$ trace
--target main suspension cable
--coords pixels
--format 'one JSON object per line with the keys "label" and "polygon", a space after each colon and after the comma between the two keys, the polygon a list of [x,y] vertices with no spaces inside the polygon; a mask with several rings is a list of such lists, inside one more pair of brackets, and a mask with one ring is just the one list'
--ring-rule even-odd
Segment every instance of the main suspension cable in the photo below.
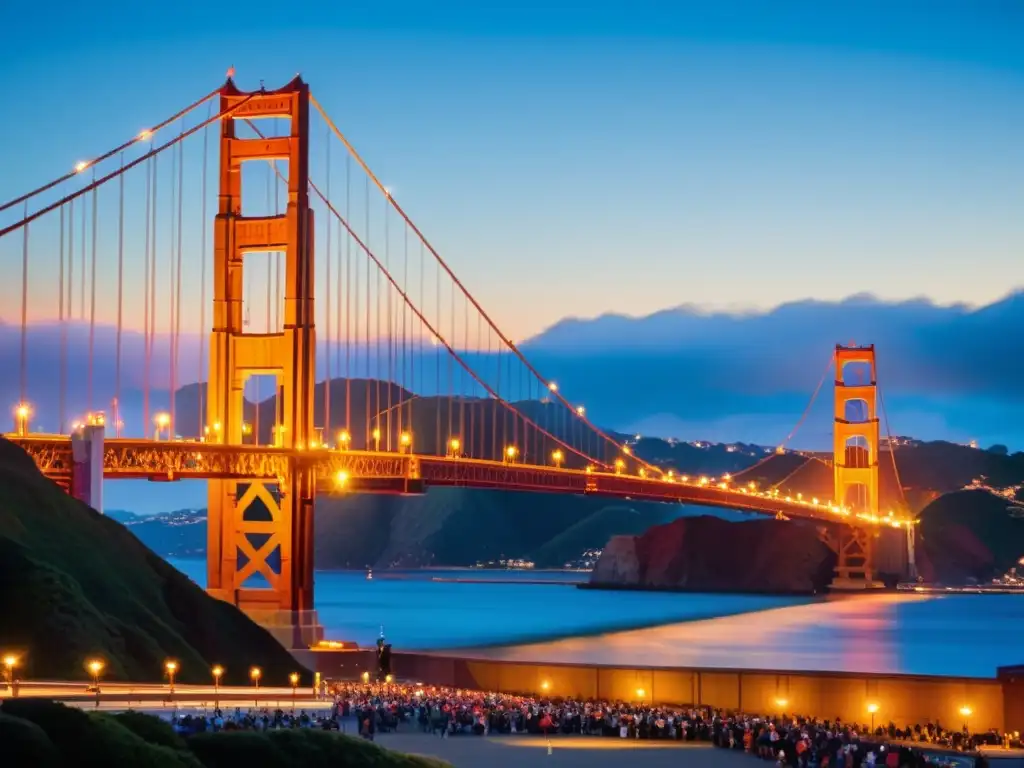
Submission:
{"label": "main suspension cable", "polygon": [[661,468],[635,456],[630,450],[595,425],[566,400],[553,383],[541,375],[509,338],[501,332],[494,321],[465,286],[404,210],[380,181],[313,95],[311,93],[310,100],[332,131],[362,168],[368,179],[372,181],[431,253],[437,261],[439,265],[488,323],[502,342],[536,378],[546,386],[557,400],[585,423],[600,437],[620,451],[631,456],[639,463],[652,470],[663,473]]}
{"label": "main suspension cable", "polygon": [[[444,346],[450,356],[500,404],[515,415],[524,419],[550,439],[564,448],[588,461],[595,461],[593,458],[576,450],[554,435],[520,414],[513,406],[500,397],[463,359],[450,344],[431,324],[420,309],[415,306],[408,295],[379,259],[359,237],[351,227],[340,215],[333,205],[311,181],[309,186],[324,203],[331,213],[346,230],[357,245],[377,267],[379,274],[384,277],[440,345]],[[601,462],[595,462],[606,468],[609,466]]]}
{"label": "main suspension cable", "polygon": [[152,148],[147,153],[76,191],[30,214],[26,214],[22,219],[0,230],[0,238],[27,225],[33,221],[69,202],[82,196],[111,180],[116,178],[152,157],[156,156],[212,123],[229,117],[257,94],[250,94],[232,106],[212,117],[205,120],[158,147]]}
{"label": "main suspension cable", "polygon": [[86,169],[91,168],[138,143],[148,141],[153,134],[180,118],[184,117],[197,107],[221,93],[221,88],[218,88],[173,115],[150,129],[142,131],[138,135],[107,152],[87,162],[80,163],[70,172],[29,192],[0,205],[0,212],[20,203],[24,202],[76,176]]}

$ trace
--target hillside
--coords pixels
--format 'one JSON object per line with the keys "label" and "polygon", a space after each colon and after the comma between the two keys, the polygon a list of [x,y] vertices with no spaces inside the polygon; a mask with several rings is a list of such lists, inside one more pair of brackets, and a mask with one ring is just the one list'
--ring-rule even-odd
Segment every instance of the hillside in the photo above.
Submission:
{"label": "hillside", "polygon": [[[892,454],[888,449],[880,451],[879,463],[880,505],[882,509],[897,509],[901,503],[901,486],[911,512],[918,512],[941,495],[961,490],[976,483],[1001,490],[1020,486],[1024,481],[1024,453],[1006,454],[997,447],[989,451],[942,441],[903,444],[895,450],[895,469]],[[745,482],[754,481],[764,488],[778,483],[781,492],[795,494],[799,492],[808,497],[831,498],[833,494],[833,468],[823,460],[791,452],[772,456],[759,465],[739,474],[736,479]],[[847,464],[864,467],[864,455],[857,449],[850,448]]]}
{"label": "hillside", "polygon": [[5,768],[106,768],[113,766],[156,768],[221,768],[245,765],[274,768],[314,768],[342,766],[349,768],[450,768],[450,764],[433,758],[402,754],[379,747],[367,740],[314,728],[272,728],[265,731],[229,729],[181,735],[165,720],[135,711],[115,713],[88,711],[47,700],[20,698],[4,700],[0,707],[0,740]]}
{"label": "hillside", "polygon": [[[462,400],[415,395],[400,387],[376,380],[335,378],[330,383],[331,408],[329,425],[325,406],[326,382],[317,382],[314,391],[314,424],[324,425],[323,437],[334,444],[338,431],[349,428],[352,449],[372,447],[367,426],[380,412],[389,412],[380,416],[381,448],[397,447],[399,431],[411,431],[417,452],[444,455],[449,437],[460,436],[465,453],[475,458],[502,459],[504,447],[512,442],[520,446],[522,460],[547,463],[556,443],[547,438],[539,437],[532,428],[524,441],[522,419],[515,425],[507,410],[493,401],[469,398]],[[631,440],[634,453],[649,462],[698,474],[736,473],[764,457],[767,448],[751,445],[694,443],[648,438],[633,441],[635,436],[611,433],[621,442]],[[608,443],[602,451],[596,438],[582,440],[580,428],[562,406],[536,400],[514,401],[515,409],[551,434],[595,457],[610,462],[615,458]],[[205,403],[205,384],[180,388],[176,394],[177,422],[184,437],[197,437],[201,403]],[[263,445],[270,442],[276,404],[274,396],[255,404],[246,400],[244,414]],[[566,458],[567,466],[583,466],[586,462],[571,453]]]}
{"label": "hillside", "polygon": [[814,524],[761,519],[734,525],[712,516],[697,516],[657,526],[638,536],[617,536],[608,543],[591,576],[590,585],[604,587],[786,594],[810,594],[822,592],[832,580],[836,556],[819,538]]}
{"label": "hillside", "polygon": [[918,557],[921,576],[927,581],[942,581],[948,583],[960,583],[969,578],[985,581],[1000,576],[1015,566],[1024,555],[1024,508],[1003,497],[980,490],[967,490],[945,495],[931,503],[920,514],[920,532],[923,550]]}
{"label": "hillside", "polygon": [[182,682],[209,682],[209,670],[216,662],[226,665],[226,681],[242,683],[251,664],[263,667],[266,680],[285,680],[293,670],[306,674],[270,635],[232,607],[208,596],[200,588],[144,546],[122,526],[69,497],[39,473],[31,459],[12,444],[0,438],[0,569],[0,649],[19,649],[26,655],[22,671],[26,676],[59,679],[85,679],[84,660],[95,655],[106,660],[105,678],[137,681],[160,679],[166,658],[178,660]]}

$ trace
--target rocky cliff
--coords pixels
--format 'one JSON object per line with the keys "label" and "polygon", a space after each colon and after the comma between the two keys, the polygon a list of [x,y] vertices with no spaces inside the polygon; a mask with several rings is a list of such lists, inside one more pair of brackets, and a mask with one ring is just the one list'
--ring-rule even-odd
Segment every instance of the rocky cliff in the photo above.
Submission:
{"label": "rocky cliff", "polygon": [[814,524],[770,519],[733,523],[709,516],[676,519],[670,523],[653,527],[640,536],[618,536],[610,540],[591,577],[591,586],[625,588],[675,589],[690,591],[767,593],[811,593],[823,591],[832,578],[835,556],[819,538]]}

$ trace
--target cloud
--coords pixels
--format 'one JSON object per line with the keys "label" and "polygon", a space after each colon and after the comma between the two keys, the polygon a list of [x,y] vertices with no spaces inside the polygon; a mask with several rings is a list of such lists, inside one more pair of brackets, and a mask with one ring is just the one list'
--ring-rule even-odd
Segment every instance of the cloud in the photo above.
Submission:
{"label": "cloud", "polygon": [[[965,439],[969,436],[1013,441],[1019,430],[1009,423],[1024,412],[1024,389],[1021,385],[1024,331],[1024,293],[1018,292],[985,307],[939,306],[925,299],[889,303],[868,295],[857,295],[840,302],[800,301],[759,313],[704,312],[690,305],[641,317],[606,315],[589,320],[565,319],[522,345],[535,364],[557,377],[565,392],[578,392],[589,401],[586,406],[612,423],[663,432],[682,431],[681,436],[711,438],[724,427],[769,441],[773,429],[783,437],[794,424],[822,377],[836,343],[876,344],[878,379],[896,433],[924,430],[926,436]],[[830,376],[825,377],[821,402],[807,422],[817,444],[827,437],[831,409]]]}

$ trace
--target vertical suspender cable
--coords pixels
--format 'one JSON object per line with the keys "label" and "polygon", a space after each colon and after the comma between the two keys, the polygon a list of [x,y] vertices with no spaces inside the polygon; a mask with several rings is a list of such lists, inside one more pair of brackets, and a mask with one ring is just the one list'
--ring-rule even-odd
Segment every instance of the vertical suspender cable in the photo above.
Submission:
{"label": "vertical suspender cable", "polygon": [[[411,354],[407,361],[407,349],[409,330],[408,324],[410,319],[407,313],[406,303],[402,301],[402,376],[403,386],[407,387],[408,395],[408,410],[406,418],[407,429],[415,436],[415,430],[412,419],[412,403],[416,396],[413,378]],[[409,289],[408,276],[408,226],[403,224],[403,287],[407,294]],[[406,376],[406,370],[407,362],[409,367],[408,380]]]}
{"label": "vertical suspender cable", "polygon": [[[176,405],[179,369],[182,292],[182,249],[183,229],[182,225],[183,209],[183,190],[184,142],[179,142],[178,147],[179,156],[178,165],[177,239],[175,286],[175,299],[173,337],[173,354],[171,360],[171,402],[172,424],[176,424]],[[182,133],[184,133],[184,120],[182,120]]]}
{"label": "vertical suspender cable", "polygon": [[[118,247],[117,305],[116,349],[115,356],[115,395],[116,411],[114,415],[114,422],[115,434],[120,438],[121,388],[122,346],[123,326],[123,292],[124,270],[124,204],[125,176],[123,172],[119,177]],[[124,165],[124,155],[122,151],[120,158],[122,169]]]}
{"label": "vertical suspender cable", "polygon": [[[387,318],[385,326],[387,351],[387,380],[386,384],[387,392],[387,450],[392,451],[392,420],[394,384],[394,375],[392,350],[394,337],[392,323],[392,293],[390,287],[386,287],[386,299],[383,303]],[[390,206],[385,205],[384,219],[385,267],[390,271]],[[383,285],[383,279],[378,270],[378,284]],[[400,418],[397,429],[401,429]]]}
{"label": "vertical suspender cable", "polygon": [[66,315],[69,325],[73,319],[74,275],[75,233],[74,210],[74,200],[71,200],[68,205],[68,239]]}
{"label": "vertical suspender cable", "polygon": [[[346,233],[344,241],[344,283],[345,323],[344,327],[345,379],[345,414],[344,429],[348,431],[351,439],[351,347],[353,339],[352,332],[352,295],[351,280],[350,239]],[[342,320],[341,312],[342,292],[341,278],[342,272],[342,227],[338,227],[338,272],[339,276],[338,291],[338,339],[342,338],[341,324]],[[346,220],[350,222],[350,178],[351,158],[346,154],[346,186],[345,190]]]}
{"label": "vertical suspender cable", "polygon": [[[79,320],[85,321],[85,303],[87,246],[86,239],[87,229],[86,216],[87,198],[83,198],[81,209],[80,252],[80,281],[79,290],[80,294],[79,309]],[[95,168],[93,171],[93,179],[95,182]]]}
{"label": "vertical suspender cable", "polygon": [[[467,434],[466,423],[466,406],[468,395],[466,390],[467,378],[464,369],[460,367],[460,387],[459,391],[460,405],[460,431],[464,438]],[[463,355],[469,355],[469,302],[464,300],[464,314]],[[471,434],[471,426],[469,432]]]}
{"label": "vertical suspender cable", "polygon": [[[381,342],[382,344],[381,330],[382,289],[383,279],[380,270],[376,270],[376,287],[374,296],[376,304],[374,312],[375,326],[375,345],[374,364],[376,387],[376,400],[375,404],[376,420],[375,428],[380,429],[380,413],[383,401],[381,387],[382,363]],[[370,198],[369,193],[369,177],[366,181],[367,223],[367,238],[369,243]],[[390,440],[390,433],[387,439]]]}
{"label": "vertical suspender cable", "polygon": [[[425,312],[425,285],[426,281],[425,270],[425,251],[421,242],[420,247],[419,271],[420,277],[419,283],[420,289],[419,305]],[[426,395],[426,383],[427,379],[425,371],[425,342],[427,330],[423,327],[421,322],[420,333],[420,344],[421,390],[421,394]],[[438,430],[435,434],[435,442],[437,446],[436,454],[443,455],[440,445],[440,435]]]}
{"label": "vertical suspender cable", "polygon": [[60,213],[59,284],[59,295],[58,306],[60,333],[59,371],[59,407],[58,412],[59,424],[58,433],[63,434],[66,420],[65,405],[65,396],[67,369],[67,331],[65,317],[65,215],[64,206],[61,206]]}
{"label": "vertical suspender cable", "polygon": [[[197,377],[197,386],[199,407],[197,413],[198,418],[197,435],[201,438],[204,434],[204,425],[206,421],[206,416],[204,406],[204,396],[206,392],[206,384],[204,378],[206,362],[205,358],[206,324],[206,272],[207,250],[207,187],[208,165],[209,133],[210,124],[204,128],[201,190],[201,250],[200,288],[199,343],[199,363]],[[213,103],[211,100],[208,110],[208,120],[212,115]]]}
{"label": "vertical suspender cable", "polygon": [[[87,401],[89,412],[94,409],[94,361],[95,339],[96,285],[97,271],[96,267],[97,257],[97,242],[98,188],[93,188],[92,193],[92,210],[91,223],[92,227],[91,248],[89,329],[89,337],[88,348],[89,352],[87,392]],[[95,184],[95,166],[93,172],[93,181]]]}
{"label": "vertical suspender cable", "polygon": [[[454,362],[454,357],[448,354],[448,401],[447,405],[448,419],[448,435],[454,434],[453,427],[453,420]],[[456,330],[455,289],[453,281],[451,287],[450,314],[450,338],[453,345],[457,344]]]}
{"label": "vertical suspender cable", "polygon": [[[95,341],[97,276],[98,200],[98,189],[94,188],[92,192],[92,201],[91,222],[92,232],[91,239],[90,272],[89,280],[90,284],[89,335],[88,389],[87,398],[88,408],[91,412],[94,407],[94,379],[95,363],[94,359]],[[93,172],[93,184],[96,180],[96,170],[94,165]]]}
{"label": "vertical suspender cable", "polygon": [[[365,307],[365,348],[366,368],[365,391],[366,426],[366,437],[368,448],[371,440],[371,413],[379,406],[371,404],[370,395],[371,385],[370,344],[371,312],[371,290],[370,267],[367,263],[366,280]],[[368,178],[366,182],[365,213],[366,224],[365,233],[366,241],[370,242],[369,188]],[[377,391],[379,404],[379,386]]]}
{"label": "vertical suspender cable", "polygon": [[[21,298],[20,363],[20,402],[25,404],[27,395],[27,332],[28,290],[29,244],[29,228],[26,224],[23,230],[22,265]],[[25,216],[28,217],[28,201],[25,201]]]}
{"label": "vertical suspender cable", "polygon": [[146,164],[145,220],[144,261],[144,284],[143,288],[144,300],[144,334],[143,341],[144,345],[143,354],[144,359],[143,376],[143,436],[145,436],[149,423],[149,363],[150,313],[149,300],[151,229],[150,215],[152,187],[151,180],[154,160],[150,160]]}
{"label": "vertical suspender cable", "polygon": [[[325,307],[326,341],[325,347],[326,357],[326,380],[324,390],[324,442],[329,442],[332,433],[331,422],[331,391],[333,379],[332,334],[331,314],[332,304],[332,241],[331,237],[332,217],[328,215],[326,219],[326,242],[327,248],[325,282],[326,286]],[[331,166],[330,157],[331,135],[328,128],[326,147],[326,164],[327,168],[326,195],[330,200],[331,176]]]}
{"label": "vertical suspender cable", "polygon": [[169,204],[170,212],[168,223],[170,232],[168,262],[169,271],[168,275],[168,285],[169,289],[167,338],[168,346],[168,374],[170,423],[168,438],[176,433],[174,402],[174,338],[176,295],[177,285],[175,281],[175,262],[177,229],[175,225],[179,167],[177,147],[171,151],[171,175]]}
{"label": "vertical suspender cable", "polygon": [[[149,278],[149,341],[146,362],[146,366],[149,372],[149,389],[152,388],[153,380],[152,361],[155,350],[156,324],[156,279],[158,228],[158,159],[155,155],[153,159],[151,221],[151,242]],[[152,392],[147,390],[146,396],[148,400]],[[150,424],[146,423],[145,429],[149,428]]]}
{"label": "vertical suspender cable", "polygon": [[[441,424],[441,407],[443,401],[441,381],[440,344],[435,335],[432,339],[435,349],[435,358],[436,384],[435,395],[437,406],[436,410],[437,414],[436,425],[438,449],[438,453],[443,442],[451,440],[453,436],[450,431],[442,437]],[[437,319],[434,327],[438,329],[442,328],[440,269],[435,268],[435,286],[436,290],[435,309]]]}

